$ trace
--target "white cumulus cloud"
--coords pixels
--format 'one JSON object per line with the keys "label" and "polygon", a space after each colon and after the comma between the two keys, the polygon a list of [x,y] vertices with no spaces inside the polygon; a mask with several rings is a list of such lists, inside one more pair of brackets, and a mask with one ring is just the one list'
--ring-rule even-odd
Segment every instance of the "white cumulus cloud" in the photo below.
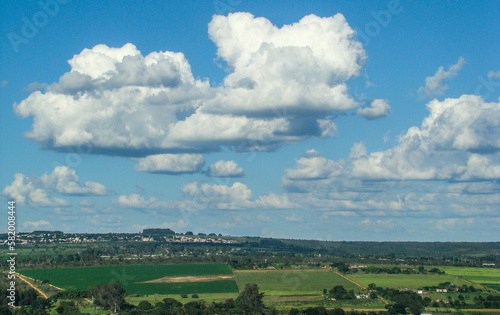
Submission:
{"label": "white cumulus cloud", "polygon": [[136,159],[138,163],[135,168],[137,171],[155,173],[178,174],[191,173],[199,172],[206,162],[201,154],[159,154],[157,155],[153,155],[142,158]]}
{"label": "white cumulus cloud", "polygon": [[386,100],[380,99],[376,99],[371,102],[368,106],[363,108],[359,108],[356,113],[361,116],[365,118],[370,120],[382,117],[388,116],[390,113],[390,106],[388,101]]}
{"label": "white cumulus cloud", "polygon": [[33,229],[35,230],[40,228],[49,227],[50,225],[50,223],[48,221],[44,220],[39,220],[37,221],[27,221],[23,223],[23,228],[26,229]]}
{"label": "white cumulus cloud", "polygon": [[436,95],[441,95],[449,88],[446,84],[447,79],[455,77],[465,64],[466,63],[464,58],[460,57],[457,63],[453,65],[449,66],[448,71],[445,71],[443,66],[439,67],[437,71],[434,76],[427,77],[425,80],[425,87],[420,87],[418,90],[419,95],[422,97],[426,97]]}
{"label": "white cumulus cloud", "polygon": [[2,193],[12,199],[21,204],[27,204],[34,207],[65,206],[71,205],[69,201],[54,197],[50,197],[53,192],[65,195],[105,195],[109,194],[109,190],[102,184],[96,182],[86,181],[82,187],[79,182],[79,178],[75,171],[65,166],[57,166],[50,174],[46,173],[39,177],[30,178],[20,173],[14,174],[14,181],[9,185],[5,187]]}
{"label": "white cumulus cloud", "polygon": [[32,93],[18,104],[14,104],[14,111],[19,117],[33,117],[32,129],[25,136],[51,149],[60,150],[65,147],[89,146],[91,154],[106,154],[141,157],[161,153],[185,152],[189,153],[218,151],[225,145],[240,151],[269,151],[293,141],[299,141],[311,137],[332,137],[336,129],[332,112],[353,109],[359,105],[348,93],[347,81],[360,74],[366,55],[361,43],[355,40],[355,32],[340,13],[331,17],[306,16],[294,24],[277,27],[267,19],[240,12],[222,16],[214,16],[209,25],[209,36],[217,47],[217,56],[229,65],[229,72],[221,86],[211,87],[208,81],[194,78],[188,61],[181,52],[152,52],[145,56],[131,43],[118,48],[99,45],[82,51],[69,60],[70,71],[61,75],[59,81]]}
{"label": "white cumulus cloud", "polygon": [[210,176],[217,177],[241,177],[245,175],[245,170],[244,172],[243,168],[239,167],[237,163],[233,161],[225,161],[221,160],[209,166],[209,169],[207,174]]}
{"label": "white cumulus cloud", "polygon": [[172,204],[164,201],[160,201],[153,197],[146,199],[142,196],[138,194],[133,194],[129,195],[121,195],[113,201],[117,203],[121,206],[129,208],[144,209],[165,209],[172,208]]}
{"label": "white cumulus cloud", "polygon": [[492,71],[489,71],[488,74],[488,78],[500,79],[500,70],[496,72]]}

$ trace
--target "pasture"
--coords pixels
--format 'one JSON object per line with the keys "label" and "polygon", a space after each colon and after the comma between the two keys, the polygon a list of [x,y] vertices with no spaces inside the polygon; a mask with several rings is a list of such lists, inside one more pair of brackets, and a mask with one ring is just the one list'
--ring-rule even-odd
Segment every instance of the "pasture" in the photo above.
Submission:
{"label": "pasture", "polygon": [[181,265],[145,265],[67,268],[32,270],[28,270],[20,271],[21,274],[39,280],[47,279],[52,284],[63,289],[76,288],[82,290],[87,290],[89,286],[93,286],[99,283],[121,283],[124,287],[128,294],[140,294],[144,295],[155,294],[177,294],[210,293],[238,292],[238,288],[235,281],[232,279],[198,282],[151,283],[144,282],[167,277],[210,276],[225,276],[233,274],[226,264],[183,264]]}

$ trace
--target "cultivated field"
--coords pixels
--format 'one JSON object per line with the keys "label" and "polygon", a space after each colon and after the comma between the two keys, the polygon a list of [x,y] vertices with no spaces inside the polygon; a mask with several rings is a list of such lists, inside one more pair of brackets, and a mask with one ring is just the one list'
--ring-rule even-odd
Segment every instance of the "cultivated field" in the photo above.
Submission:
{"label": "cultivated field", "polygon": [[303,308],[321,306],[328,308],[334,308],[338,307],[345,308],[368,309],[384,309],[385,303],[379,300],[362,299],[358,300],[334,301],[326,300],[323,295],[323,289],[331,290],[335,285],[341,285],[348,290],[354,290],[355,292],[366,293],[366,291],[355,284],[343,278],[330,270],[324,269],[310,269],[306,270],[262,270],[236,271],[238,285],[240,290],[244,287],[246,283],[257,283],[261,291],[265,293],[264,301],[267,305],[271,305],[279,309]]}
{"label": "cultivated field", "polygon": [[442,269],[448,274],[457,276],[465,280],[476,283],[481,285],[495,290],[500,291],[500,269],[496,268],[475,268],[453,267],[446,267]]}
{"label": "cultivated field", "polygon": [[308,270],[268,270],[246,271],[234,271],[237,276],[238,286],[242,289],[246,283],[254,283],[258,284],[260,289],[268,295],[322,295],[324,289],[331,289],[336,285],[342,285],[348,290],[356,290],[360,289],[354,284],[336,274],[330,270],[322,269],[312,269]]}
{"label": "cultivated field", "polygon": [[[52,284],[63,289],[76,288],[82,290],[87,290],[89,286],[93,286],[99,283],[121,283],[129,294],[139,294],[143,295],[156,294],[177,294],[210,293],[238,292],[238,288],[234,279],[226,279],[233,274],[226,264],[184,264],[182,265],[149,265],[117,266],[49,269],[39,270],[29,270],[19,271],[23,275],[40,280],[47,279]],[[189,277],[190,281],[183,282],[167,281],[165,277]],[[200,277],[201,281],[193,281],[193,277]],[[146,283],[160,279],[164,280],[156,283]],[[207,282],[207,276],[211,277]]]}
{"label": "cultivated field", "polygon": [[364,286],[373,283],[380,287],[384,287],[415,290],[427,286],[436,286],[440,283],[449,282],[458,285],[469,284],[464,281],[459,279],[455,276],[449,275],[411,274],[410,275],[404,274],[353,274],[348,277]]}

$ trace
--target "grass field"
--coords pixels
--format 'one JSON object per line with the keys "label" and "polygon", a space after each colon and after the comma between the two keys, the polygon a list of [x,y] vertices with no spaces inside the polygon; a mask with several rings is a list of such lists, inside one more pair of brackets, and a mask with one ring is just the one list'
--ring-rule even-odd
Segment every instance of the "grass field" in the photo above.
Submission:
{"label": "grass field", "polygon": [[254,283],[258,284],[261,291],[265,292],[266,295],[322,295],[324,289],[331,289],[336,285],[342,285],[348,290],[360,290],[357,286],[334,273],[329,270],[286,270],[252,271],[235,271],[240,290],[244,287],[246,283]]}
{"label": "grass field", "polygon": [[35,270],[28,270],[20,271],[20,273],[29,277],[37,279],[47,279],[52,284],[63,289],[76,288],[82,290],[86,290],[89,286],[93,286],[99,283],[121,283],[129,294],[177,294],[210,293],[238,292],[238,288],[234,280],[223,280],[208,282],[170,283],[140,283],[147,281],[169,276],[169,277],[219,275],[232,275],[231,271],[227,265],[223,264],[184,264],[180,265],[145,265],[123,266],[90,267],[80,268],[66,268]]}
{"label": "grass field", "polygon": [[457,285],[468,284],[455,276],[449,275],[444,275],[412,274],[408,275],[404,274],[356,274],[354,275],[349,275],[349,278],[365,286],[371,283],[375,283],[377,286],[404,289],[408,288],[414,290],[427,286],[435,286],[440,283],[447,282],[453,283]]}

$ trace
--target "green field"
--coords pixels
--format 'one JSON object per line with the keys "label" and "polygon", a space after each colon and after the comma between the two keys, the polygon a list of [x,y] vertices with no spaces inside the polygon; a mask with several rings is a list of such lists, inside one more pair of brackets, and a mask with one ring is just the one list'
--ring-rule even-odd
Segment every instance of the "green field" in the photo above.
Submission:
{"label": "green field", "polygon": [[329,270],[315,269],[307,270],[283,270],[249,271],[236,271],[238,286],[242,289],[246,283],[254,283],[258,284],[260,291],[265,293],[264,301],[266,305],[273,306],[281,310],[285,310],[293,308],[303,308],[321,306],[328,308],[334,308],[338,307],[345,308],[378,309],[384,309],[384,303],[379,300],[362,299],[358,300],[334,301],[326,300],[323,294],[323,289],[331,290],[335,285],[341,285],[348,290],[366,293],[366,290],[359,287]]}
{"label": "green field", "polygon": [[446,267],[444,269],[447,274],[454,275],[459,277],[465,280],[479,284],[490,288],[495,290],[500,291],[500,269],[494,268],[477,268],[455,267]]}
{"label": "green field", "polygon": [[218,275],[231,275],[232,273],[228,266],[224,264],[183,264],[181,265],[145,265],[123,266],[90,267],[78,268],[66,268],[35,270],[28,270],[20,271],[20,273],[29,277],[41,280],[46,279],[52,284],[58,287],[66,289],[75,288],[82,290],[87,290],[89,286],[93,286],[99,283],[121,283],[129,294],[176,294],[209,293],[239,292],[235,280],[222,280],[207,282],[162,283],[140,283],[143,282],[169,276],[195,276]]}
{"label": "green field", "polygon": [[158,295],[160,294],[148,295],[132,295],[127,297],[127,302],[136,305],[140,302],[145,300],[149,302],[154,305],[156,302],[161,301],[166,298],[172,298],[177,300],[185,304],[189,302],[202,300],[209,303],[214,302],[223,302],[229,298],[236,299],[239,293],[200,293],[197,298],[193,298],[189,294],[187,298],[183,298],[178,294]]}
{"label": "green field", "polygon": [[349,275],[349,278],[365,286],[374,282],[378,286],[391,288],[416,290],[425,286],[437,286],[439,283],[448,282],[458,285],[468,284],[455,276],[449,275],[440,275],[418,274],[356,274],[352,275]]}
{"label": "green field", "polygon": [[361,290],[356,285],[344,279],[331,271],[323,270],[277,270],[273,271],[254,271],[236,272],[238,284],[240,290],[244,287],[246,283],[254,283],[258,284],[261,291],[265,292],[266,295],[322,295],[324,289],[331,289],[336,285],[342,285],[348,290]]}

